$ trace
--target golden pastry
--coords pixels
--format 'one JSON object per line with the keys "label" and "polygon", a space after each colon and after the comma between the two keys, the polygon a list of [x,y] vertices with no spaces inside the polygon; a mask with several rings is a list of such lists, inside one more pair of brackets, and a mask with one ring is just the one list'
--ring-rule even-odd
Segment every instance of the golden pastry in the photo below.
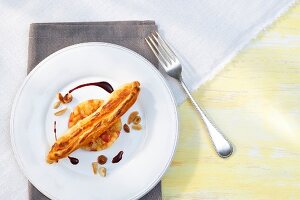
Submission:
{"label": "golden pastry", "polygon": [[134,82],[123,85],[122,87],[114,91],[110,96],[108,100],[93,113],[78,122],[72,127],[65,132],[54,144],[48,154],[46,159],[48,163],[56,162],[60,159],[66,157],[71,153],[92,141],[93,139],[97,138],[102,134],[116,122],[135,102],[138,96],[140,89],[140,84],[138,81],[134,81]]}
{"label": "golden pastry", "polygon": [[[88,143],[88,144],[81,147],[82,149],[90,151],[96,151],[105,149],[109,147],[116,141],[119,136],[122,126],[121,119],[120,119],[115,123],[106,131],[97,138],[96,138]],[[79,121],[83,119],[96,111],[104,102],[103,100],[97,99],[93,99],[91,100],[87,100],[82,102],[75,107],[71,113],[69,119],[68,127],[70,128],[73,126]]]}

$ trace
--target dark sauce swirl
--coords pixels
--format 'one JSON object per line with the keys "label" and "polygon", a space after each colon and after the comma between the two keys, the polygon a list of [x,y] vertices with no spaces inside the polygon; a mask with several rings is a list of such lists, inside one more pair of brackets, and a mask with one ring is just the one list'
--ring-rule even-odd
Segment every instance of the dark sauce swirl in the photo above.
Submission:
{"label": "dark sauce swirl", "polygon": [[117,163],[121,160],[122,160],[123,151],[121,151],[113,158],[112,163]]}
{"label": "dark sauce swirl", "polygon": [[87,83],[79,85],[76,87],[70,90],[69,89],[69,93],[72,93],[73,91],[83,87],[90,86],[95,86],[99,87],[103,89],[109,93],[112,93],[114,90],[112,86],[107,82],[103,81],[99,82],[97,82]]}
{"label": "dark sauce swirl", "polygon": [[54,121],[54,128],[55,140],[57,140],[56,127],[56,121]]}
{"label": "dark sauce swirl", "polygon": [[73,165],[77,165],[79,163],[79,159],[78,159],[74,157],[68,156],[68,157],[70,161]]}

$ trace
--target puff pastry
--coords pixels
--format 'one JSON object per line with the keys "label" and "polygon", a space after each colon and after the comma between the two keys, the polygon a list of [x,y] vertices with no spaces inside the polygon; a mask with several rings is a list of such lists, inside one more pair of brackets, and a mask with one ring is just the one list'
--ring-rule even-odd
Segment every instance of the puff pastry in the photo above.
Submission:
{"label": "puff pastry", "polygon": [[72,127],[66,131],[66,133],[59,138],[54,144],[48,154],[46,159],[49,164],[56,162],[60,159],[68,156],[69,154],[87,144],[94,139],[99,137],[102,134],[116,122],[135,102],[138,96],[140,89],[140,84],[138,81],[134,81],[134,82],[123,85],[122,87],[114,91],[110,96],[110,98],[93,113],[85,118],[81,120]]}
{"label": "puff pastry", "polygon": [[[118,138],[121,131],[122,127],[121,119],[119,118],[116,123],[115,123],[102,134],[97,138],[91,141],[86,145],[81,147],[82,149],[90,151],[97,151],[109,148]],[[96,111],[104,102],[103,100],[99,99],[92,99],[81,102],[77,105],[73,110],[70,115],[69,119],[68,128],[70,128],[76,124],[79,121],[83,119]]]}

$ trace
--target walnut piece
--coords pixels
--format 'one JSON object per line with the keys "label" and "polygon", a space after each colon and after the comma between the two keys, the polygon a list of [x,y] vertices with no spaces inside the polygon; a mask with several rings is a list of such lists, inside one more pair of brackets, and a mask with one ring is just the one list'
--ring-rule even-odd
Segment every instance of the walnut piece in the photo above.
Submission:
{"label": "walnut piece", "polygon": [[71,102],[73,98],[71,94],[72,93],[68,93],[63,96],[61,93],[57,93],[57,98],[61,103],[65,104]]}
{"label": "walnut piece", "polygon": [[61,93],[57,93],[57,98],[62,104],[64,102],[63,97]]}
{"label": "walnut piece", "polygon": [[141,121],[141,117],[140,116],[136,116],[133,121],[134,124],[136,125],[140,123]]}
{"label": "walnut piece", "polygon": [[126,123],[125,125],[124,123],[123,128],[126,133],[129,133],[130,131],[130,129],[128,125]]}
{"label": "walnut piece", "polygon": [[56,116],[60,116],[64,114],[67,110],[67,108],[65,108],[63,109],[58,111],[53,114]]}
{"label": "walnut piece", "polygon": [[59,101],[58,101],[54,103],[53,108],[56,109],[60,106],[61,102]]}
{"label": "walnut piece", "polygon": [[106,168],[104,167],[100,167],[98,171],[101,176],[104,177],[106,176]]}
{"label": "walnut piece", "polygon": [[70,103],[71,102],[73,98],[71,94],[72,93],[67,93],[63,98],[63,103]]}
{"label": "walnut piece", "polygon": [[132,129],[137,130],[141,130],[142,128],[143,127],[139,124],[133,124],[132,127]]}
{"label": "walnut piece", "polygon": [[128,118],[127,123],[127,124],[131,124],[129,123],[133,122],[134,118],[139,114],[137,111],[135,111],[131,113]]}
{"label": "walnut piece", "polygon": [[98,168],[98,163],[97,162],[93,162],[92,165],[94,175],[95,174],[97,174]]}
{"label": "walnut piece", "polygon": [[104,164],[107,162],[107,157],[103,155],[99,155],[101,156],[98,156],[97,160],[99,164],[103,165]]}

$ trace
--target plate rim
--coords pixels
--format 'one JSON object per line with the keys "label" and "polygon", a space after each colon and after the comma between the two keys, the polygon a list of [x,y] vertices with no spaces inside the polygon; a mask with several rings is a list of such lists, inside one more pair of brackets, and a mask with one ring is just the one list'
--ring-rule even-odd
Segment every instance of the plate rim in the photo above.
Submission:
{"label": "plate rim", "polygon": [[38,63],[34,69],[26,76],[18,90],[14,99],[11,111],[10,122],[10,140],[14,156],[23,174],[33,186],[37,188],[40,192],[49,198],[56,200],[62,200],[58,197],[53,196],[46,191],[39,188],[36,183],[33,183],[26,171],[21,160],[18,155],[14,138],[14,121],[16,109],[20,96],[25,86],[30,79],[36,72],[39,69],[48,61],[54,57],[66,51],[70,50],[74,48],[78,48],[86,46],[106,46],[119,49],[130,53],[144,62],[149,65],[149,66],[157,75],[161,80],[167,89],[172,102],[173,111],[175,115],[175,137],[172,152],[167,163],[157,179],[153,181],[150,185],[128,199],[138,199],[142,197],[157,185],[157,184],[162,178],[165,173],[169,167],[174,157],[177,145],[178,144],[179,130],[178,114],[176,102],[174,98],[174,95],[168,84],[166,80],[156,67],[148,60],[146,58],[134,51],[125,47],[115,44],[104,42],[83,42],[85,43],[80,43],[68,46],[61,49],[51,54]]}

